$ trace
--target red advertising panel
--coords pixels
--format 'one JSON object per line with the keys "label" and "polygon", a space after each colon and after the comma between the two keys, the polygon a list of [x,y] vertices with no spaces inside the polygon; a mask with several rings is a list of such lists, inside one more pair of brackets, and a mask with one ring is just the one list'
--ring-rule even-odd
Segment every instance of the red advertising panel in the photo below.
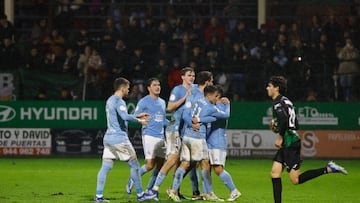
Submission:
{"label": "red advertising panel", "polygon": [[350,131],[326,130],[302,131],[298,131],[298,132],[302,139],[302,146],[301,155],[304,157],[308,157],[321,158],[325,157],[338,158],[360,158],[360,131]]}

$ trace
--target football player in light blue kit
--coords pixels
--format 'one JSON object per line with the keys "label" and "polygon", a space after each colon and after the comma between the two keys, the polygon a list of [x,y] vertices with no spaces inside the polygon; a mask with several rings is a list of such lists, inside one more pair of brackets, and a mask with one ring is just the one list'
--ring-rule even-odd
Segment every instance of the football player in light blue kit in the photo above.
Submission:
{"label": "football player in light blue kit", "polygon": [[[207,71],[202,71],[198,73],[196,78],[197,84],[193,86],[192,93],[186,100],[185,108],[184,113],[187,112],[190,116],[192,109],[196,108],[195,107],[196,102],[200,99],[205,99],[204,92],[204,88],[208,86],[213,85],[213,76],[211,72]],[[185,176],[189,172],[191,180],[199,177],[197,168],[198,162],[196,161],[192,161],[188,170],[186,171]],[[203,122],[207,123],[213,121],[217,118],[210,116],[210,119],[209,117],[205,117],[201,118]],[[203,195],[202,197],[199,191],[198,194],[194,193],[191,199],[194,200],[198,200],[203,199]],[[184,132],[187,127],[194,127],[194,125],[190,126],[188,126],[185,122],[182,131],[184,131],[180,134],[184,135]],[[203,170],[211,170],[210,169],[210,165],[208,168]],[[203,188],[205,186],[203,181]],[[207,191],[205,190],[203,189],[203,191]],[[195,127],[198,128],[198,126]],[[203,171],[201,172],[204,173]]]}
{"label": "football player in light blue kit", "polygon": [[146,113],[141,113],[135,116],[128,114],[126,103],[123,98],[127,96],[129,92],[130,83],[127,79],[119,77],[114,82],[114,94],[107,99],[106,106],[107,130],[103,139],[104,149],[102,159],[102,165],[98,173],[97,178],[96,196],[94,198],[94,202],[109,202],[109,200],[105,199],[103,195],[103,190],[108,172],[110,171],[114,164],[114,160],[118,159],[122,161],[126,161],[130,167],[130,174],[136,188],[138,202],[148,199],[148,194],[143,192],[141,178],[139,173],[140,165],[137,158],[136,153],[128,137],[128,122],[140,123],[146,126],[150,116]]}
{"label": "football player in light blue kit", "polygon": [[[203,170],[201,175],[205,186],[206,184],[211,188],[205,187],[204,196],[205,200],[218,201],[224,201],[217,197],[212,191],[211,183],[210,168],[206,139],[207,125],[209,124],[199,118],[206,118],[212,116],[216,118],[228,118],[230,114],[230,107],[225,111],[221,111],[214,106],[217,101],[219,97],[218,89],[215,85],[211,85],[204,88],[204,98],[199,98],[192,109],[191,113],[184,112],[183,117],[185,121],[187,126],[185,129],[182,145],[181,156],[181,163],[176,171],[175,176],[173,182],[172,189],[169,196],[172,200],[178,202],[180,200],[176,192],[180,185],[183,179],[183,176],[188,168],[190,167],[190,163],[194,161],[196,162],[200,162],[200,165]],[[193,123],[197,123],[198,121],[200,125],[199,129],[195,130],[191,127]]]}
{"label": "football player in light blue kit", "polygon": [[[215,172],[220,178],[225,185],[230,191],[230,195],[227,201],[234,201],[242,195],[235,186],[231,176],[224,168],[226,159],[227,142],[226,137],[226,131],[228,120],[226,119],[218,119],[214,122],[212,122],[207,137],[207,143],[209,151],[209,155],[210,163],[213,168]],[[220,97],[216,105],[217,108],[223,111],[227,110],[230,103],[229,99],[225,97]],[[218,87],[220,95],[224,94],[223,93],[222,89],[219,85]]]}
{"label": "football player in light blue kit", "polygon": [[181,76],[183,83],[173,88],[171,92],[167,108],[168,112],[172,112],[171,120],[169,124],[166,128],[166,133],[165,131],[166,139],[166,152],[167,160],[162,167],[156,179],[154,186],[150,192],[153,199],[158,199],[158,191],[160,186],[165,179],[167,174],[172,168],[177,166],[179,162],[179,156],[181,144],[180,135],[180,131],[183,125],[182,118],[182,114],[185,107],[184,105],[187,97],[192,94],[192,85],[195,79],[195,73],[192,68],[186,67],[181,70]]}
{"label": "football player in light blue kit", "polygon": [[[138,114],[142,112],[148,113],[151,118],[148,122],[148,125],[142,127],[142,139],[144,152],[146,163],[141,167],[140,172],[141,176],[147,172],[154,169],[147,186],[146,189],[150,190],[153,186],[157,176],[164,162],[165,158],[165,153],[164,128],[169,122],[166,118],[166,105],[165,100],[159,97],[161,89],[160,83],[157,78],[150,78],[147,82],[147,89],[149,94],[138,101],[134,114]],[[126,189],[129,194],[131,194],[131,189],[133,185],[133,181],[130,177]]]}

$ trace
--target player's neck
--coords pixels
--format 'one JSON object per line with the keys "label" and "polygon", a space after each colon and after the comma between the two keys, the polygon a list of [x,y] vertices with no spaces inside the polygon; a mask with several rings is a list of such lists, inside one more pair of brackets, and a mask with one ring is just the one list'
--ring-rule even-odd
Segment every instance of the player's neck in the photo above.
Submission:
{"label": "player's neck", "polygon": [[159,97],[159,95],[153,94],[150,93],[149,96],[154,99],[160,98]]}
{"label": "player's neck", "polygon": [[190,84],[183,82],[182,84],[187,90],[190,86]]}
{"label": "player's neck", "polygon": [[116,91],[114,94],[114,95],[119,97],[122,98],[123,98],[123,93],[120,91]]}
{"label": "player's neck", "polygon": [[274,93],[273,97],[272,95],[272,100],[274,100],[281,94],[279,93]]}

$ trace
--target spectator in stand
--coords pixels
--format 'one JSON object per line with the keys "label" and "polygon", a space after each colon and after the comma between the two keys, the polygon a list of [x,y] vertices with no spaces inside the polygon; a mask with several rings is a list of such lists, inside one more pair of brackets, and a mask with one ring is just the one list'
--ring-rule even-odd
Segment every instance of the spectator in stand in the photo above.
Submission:
{"label": "spectator in stand", "polygon": [[204,35],[205,31],[203,25],[203,21],[202,19],[198,19],[193,21],[192,26],[189,31],[190,39],[193,41],[191,42],[202,43],[204,42]]}
{"label": "spectator in stand", "polygon": [[138,84],[133,84],[129,93],[128,98],[131,101],[139,101],[143,96],[143,90],[140,90],[140,85]]}
{"label": "spectator in stand", "polygon": [[129,75],[131,76],[132,80],[132,84],[138,84],[140,85],[140,89],[142,90],[146,89],[144,87],[145,81],[148,77],[148,72],[150,65],[150,63],[148,57],[143,53],[143,49],[140,47],[136,47],[130,56],[129,61]]}
{"label": "spectator in stand", "polygon": [[[146,39],[146,35],[142,32],[139,22],[140,21],[136,18],[133,18],[129,20],[129,23],[127,29],[125,29],[125,40],[130,49],[134,49],[135,47],[143,45],[142,43],[144,43],[144,39]],[[156,43],[157,41],[157,39],[152,42],[152,43]],[[156,38],[155,36],[152,37]]]}
{"label": "spectator in stand", "polygon": [[277,37],[279,34],[283,34],[286,38],[287,39],[289,39],[288,33],[288,29],[286,24],[285,23],[281,23],[279,26],[277,31],[275,33]]}
{"label": "spectator in stand", "polygon": [[90,45],[86,45],[80,54],[77,63],[77,72],[80,74],[77,76],[82,77],[85,75],[86,75],[89,65],[89,62],[88,64],[92,51],[92,47]]}
{"label": "spectator in stand", "polygon": [[339,62],[339,67],[337,71],[337,73],[339,76],[340,85],[342,89],[343,100],[346,101],[352,101],[353,97],[353,90],[354,80],[355,76],[359,73],[359,65],[358,61],[360,56],[359,51],[358,49],[353,46],[352,39],[348,38],[345,45],[340,51],[338,54]]}
{"label": "spectator in stand", "polygon": [[81,28],[77,34],[76,39],[75,37],[76,48],[75,52],[76,51],[79,53],[83,51],[85,47],[91,43],[91,38],[87,29],[85,28]]}
{"label": "spectator in stand", "polygon": [[314,85],[314,87],[321,87],[317,89],[315,88],[313,89],[318,90],[318,100],[322,100],[326,101],[333,100],[334,94],[332,90],[334,90],[333,76],[337,66],[338,62],[336,54],[336,50],[332,43],[330,43],[326,33],[322,33],[320,36],[320,43],[313,49],[312,54],[312,62],[310,65],[310,83]]}
{"label": "spectator in stand", "polygon": [[152,76],[156,77],[160,82],[162,84],[161,87],[161,91],[160,95],[162,98],[166,98],[169,97],[170,90],[167,84],[167,78],[169,70],[168,62],[168,59],[162,58],[160,58],[157,65],[155,66],[155,70],[153,71]]}
{"label": "spectator in stand", "polygon": [[144,22],[144,26],[142,28],[143,34],[144,32],[144,36],[143,40],[145,40],[144,44],[149,44],[153,42],[155,40],[154,38],[156,30],[157,29],[154,21],[151,15],[147,15],[145,18]]}
{"label": "spectator in stand", "polygon": [[181,64],[188,64],[190,60],[189,60],[191,53],[192,49],[190,36],[187,32],[182,35],[182,37],[181,42],[177,49],[178,51],[179,52],[175,55],[178,55],[180,60]]}
{"label": "spectator in stand", "polygon": [[293,98],[295,100],[299,100],[304,98],[305,97],[304,93],[306,89],[305,87],[306,75],[306,67],[307,69],[306,63],[307,55],[304,55],[308,52],[307,51],[303,45],[303,43],[300,38],[296,39],[292,39],[292,41],[291,45],[289,49],[289,67],[286,71],[286,73],[288,77],[288,83],[289,89],[291,89],[294,91],[289,92],[289,97]]}
{"label": "spectator in stand", "polygon": [[7,15],[3,13],[4,14],[0,14],[0,43],[2,43],[4,38],[10,38],[11,40],[15,40],[15,34],[16,30],[14,26],[11,22],[7,20]]}
{"label": "spectator in stand", "polygon": [[319,42],[321,33],[323,32],[323,29],[320,18],[318,15],[314,15],[311,19],[311,23],[309,27],[308,26],[307,31],[305,34],[305,41],[308,45],[308,46],[313,48],[316,47]]}
{"label": "spectator in stand", "polygon": [[247,68],[247,62],[249,55],[248,56],[248,51],[244,45],[243,43],[235,42],[234,41],[232,48],[232,49],[226,61],[228,62],[227,66],[226,67],[226,73],[228,73],[230,77],[230,85],[229,89],[232,96],[233,94],[233,98],[234,100],[234,96],[239,97],[242,101],[245,97],[247,92],[246,91],[246,87],[247,71],[246,66]]}
{"label": "spectator in stand", "polygon": [[244,21],[239,21],[234,28],[230,32],[229,37],[231,41],[232,42],[247,43],[249,40],[249,36],[250,38],[249,32],[247,30],[246,25]]}
{"label": "spectator in stand", "polygon": [[33,26],[31,30],[31,37],[30,35],[31,41],[36,40],[40,42],[44,42],[42,41],[48,36],[50,32],[47,19],[45,18],[43,18],[39,20],[40,21],[35,20]]}
{"label": "spectator in stand", "polygon": [[195,72],[198,72],[206,69],[205,64],[205,58],[201,45],[197,43],[195,43],[194,45],[193,43],[191,55],[189,57],[189,65],[190,67],[192,63],[194,67],[192,67]]}
{"label": "spectator in stand", "polygon": [[117,39],[115,45],[115,47],[112,47],[107,55],[107,66],[108,70],[111,74],[111,75],[114,79],[119,77],[121,76],[127,78],[129,76],[127,68],[128,68],[128,60],[130,53],[128,52],[130,52],[123,39]]}
{"label": "spectator in stand", "polygon": [[210,43],[206,46],[206,56],[205,67],[211,72],[215,75],[218,73],[222,72],[223,66],[222,68],[223,62],[224,52],[223,43],[219,41],[217,36],[213,36],[211,39]]}
{"label": "spectator in stand", "polygon": [[87,84],[87,88],[89,99],[104,99],[102,98],[106,95],[103,95],[105,82],[108,77],[108,73],[107,73],[103,63],[102,61],[103,61],[101,56],[97,49],[92,49],[92,52],[89,58],[87,72],[86,70]]}
{"label": "spectator in stand", "polygon": [[260,52],[260,59],[265,63],[267,63],[271,59],[270,55],[271,56],[273,40],[270,34],[266,25],[264,24],[263,23],[260,27],[260,29],[256,32],[255,37],[254,43],[253,47],[250,48],[255,50],[252,51],[258,51],[259,54]]}
{"label": "spectator in stand", "polygon": [[60,67],[58,59],[54,53],[50,50],[49,50],[45,52],[44,57],[42,61],[41,68],[42,71],[51,72],[59,72],[59,67]]}
{"label": "spectator in stand", "polygon": [[172,68],[171,66],[168,72],[167,80],[167,82],[169,89],[172,89],[176,86],[181,84],[182,83],[181,72],[181,66],[180,62],[178,58],[174,58],[172,64]]}
{"label": "spectator in stand", "polygon": [[77,70],[78,71],[77,67],[78,57],[77,53],[73,50],[74,49],[70,47],[68,48],[67,48],[65,53],[65,57],[62,68],[62,72],[67,73],[71,73],[75,75],[73,76],[77,76],[78,74]]}
{"label": "spectator in stand", "polygon": [[226,35],[225,27],[219,23],[219,21],[217,17],[213,16],[214,17],[211,17],[209,24],[206,28],[205,31],[205,40],[208,44],[209,43],[212,41],[213,37],[217,37],[217,39],[220,43],[224,42]]}
{"label": "spectator in stand", "polygon": [[73,97],[70,90],[68,90],[70,89],[66,87],[62,87],[60,91],[60,95],[59,100],[69,101],[73,100]]}
{"label": "spectator in stand", "polygon": [[104,27],[102,30],[102,37],[101,35],[102,42],[102,46],[104,51],[110,48],[115,43],[116,39],[120,38],[122,35],[121,31],[116,28],[111,18],[107,18],[105,21]]}
{"label": "spectator in stand", "polygon": [[289,61],[288,54],[289,48],[286,37],[284,34],[279,34],[276,41],[275,42],[272,47],[272,53],[273,57],[272,60],[275,66],[273,71],[273,74],[278,75],[285,75],[286,72],[285,71]]}
{"label": "spectator in stand", "polygon": [[34,100],[49,100],[48,96],[47,95],[46,90],[43,88],[39,88],[34,98]]}
{"label": "spectator in stand", "polygon": [[169,26],[167,22],[165,21],[160,21],[158,28],[155,34],[156,36],[155,42],[159,42],[163,41],[168,43],[169,42],[170,42],[172,38],[172,34],[169,28]]}
{"label": "spectator in stand", "polygon": [[335,15],[333,14],[332,14],[328,16],[328,21],[324,26],[324,31],[327,35],[328,36],[329,42],[333,47],[337,44],[341,42],[342,34],[341,36],[342,30],[342,28],[340,24],[337,20]]}
{"label": "spectator in stand", "polygon": [[345,19],[344,28],[343,30],[349,32],[350,38],[353,39],[353,43],[355,47],[360,47],[360,39],[358,39],[358,37],[360,33],[360,24],[357,16],[350,16]]}
{"label": "spectator in stand", "polygon": [[25,67],[30,70],[39,70],[41,68],[42,62],[42,57],[39,52],[39,48],[38,50],[37,46],[35,46],[31,48],[26,58]]}
{"label": "spectator in stand", "polygon": [[23,62],[18,49],[16,47],[14,43],[12,38],[9,36],[3,38],[0,52],[0,69],[11,70],[17,70]]}
{"label": "spectator in stand", "polygon": [[70,0],[58,0],[55,2],[55,15],[53,21],[53,22],[58,29],[62,31],[64,31],[68,29],[72,29],[73,23],[73,13],[70,7],[71,5],[71,4]]}
{"label": "spectator in stand", "polygon": [[168,44],[166,42],[162,41],[159,44],[158,48],[158,52],[154,54],[153,58],[154,60],[154,64],[158,64],[158,63],[160,59],[164,59],[166,62],[167,63],[172,60],[173,56],[173,54],[168,48]]}
{"label": "spectator in stand", "polygon": [[42,43],[48,47],[55,55],[55,56],[60,57],[58,56],[63,56],[63,52],[65,40],[63,36],[59,33],[58,29],[54,28],[56,29],[52,29],[51,34],[46,37],[45,38]]}
{"label": "spectator in stand", "polygon": [[290,43],[290,46],[294,46],[296,44],[298,40],[302,40],[302,32],[301,32],[299,24],[295,22],[294,21],[291,25],[290,29],[287,34],[288,38],[288,42]]}
{"label": "spectator in stand", "polygon": [[174,41],[180,40],[184,34],[184,24],[183,26],[184,21],[180,18],[175,16],[171,16],[168,22],[169,26],[169,30],[172,36],[171,40]]}

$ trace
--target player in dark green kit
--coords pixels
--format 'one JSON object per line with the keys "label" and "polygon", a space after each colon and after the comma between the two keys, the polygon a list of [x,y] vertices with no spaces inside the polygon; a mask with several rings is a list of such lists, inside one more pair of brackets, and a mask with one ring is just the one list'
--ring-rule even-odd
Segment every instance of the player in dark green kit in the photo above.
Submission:
{"label": "player in dark green kit", "polygon": [[270,78],[267,88],[266,88],[268,96],[273,100],[273,118],[270,123],[270,127],[273,132],[278,133],[278,136],[275,142],[275,146],[279,148],[274,158],[271,173],[273,187],[274,203],[281,203],[282,184],[281,179],[282,170],[286,168],[291,181],[295,185],[300,184],[324,174],[331,173],[340,173],[347,174],[347,170],[331,161],[324,167],[306,171],[300,174],[300,166],[302,161],[300,157],[300,153],[301,141],[299,136],[296,131],[298,128],[298,122],[293,104],[287,97],[283,96],[287,89],[287,80],[281,76],[274,76]]}

